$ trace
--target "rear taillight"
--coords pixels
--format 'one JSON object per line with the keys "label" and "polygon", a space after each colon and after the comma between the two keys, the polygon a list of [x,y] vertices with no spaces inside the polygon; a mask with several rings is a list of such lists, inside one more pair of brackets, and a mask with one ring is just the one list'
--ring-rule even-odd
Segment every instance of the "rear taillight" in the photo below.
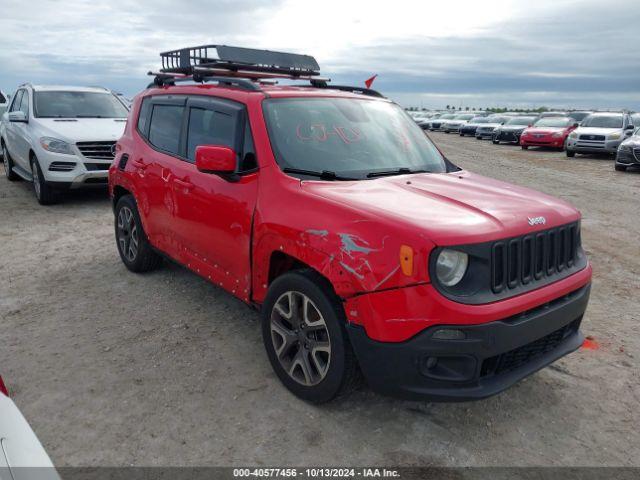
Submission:
{"label": "rear taillight", "polygon": [[9,395],[8,389],[6,387],[1,376],[0,377],[0,393],[1,393],[8,397]]}

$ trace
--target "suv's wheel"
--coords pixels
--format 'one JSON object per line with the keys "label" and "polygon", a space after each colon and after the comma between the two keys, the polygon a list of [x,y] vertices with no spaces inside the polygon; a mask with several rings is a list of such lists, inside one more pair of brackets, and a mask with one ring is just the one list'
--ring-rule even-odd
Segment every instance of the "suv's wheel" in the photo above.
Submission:
{"label": "suv's wheel", "polygon": [[358,366],[344,327],[345,317],[342,305],[326,280],[310,269],[285,274],[275,280],[269,289],[262,311],[262,333],[264,343],[271,365],[282,382],[293,394],[307,401],[318,403],[326,402],[352,388],[359,378]]}
{"label": "suv's wheel", "polygon": [[497,139],[493,138],[492,139],[492,143],[495,144],[499,144],[499,141]]}
{"label": "suv's wheel", "polygon": [[615,164],[614,167],[616,171],[621,171],[623,172],[627,170],[627,167],[622,165]]}
{"label": "suv's wheel", "polygon": [[141,222],[134,198],[130,195],[125,195],[118,200],[115,210],[115,233],[118,251],[123,262],[128,269],[134,272],[144,272],[152,270],[158,267],[161,262],[161,258],[153,249],[149,243]]}
{"label": "suv's wheel", "polygon": [[575,157],[576,152],[568,149],[566,151],[566,156],[569,157]]}
{"label": "suv's wheel", "polygon": [[13,170],[13,162],[4,142],[2,145],[2,150],[4,162],[5,176],[10,181],[16,181],[20,178]]}
{"label": "suv's wheel", "polygon": [[521,145],[522,150],[528,150],[529,147],[526,145]]}
{"label": "suv's wheel", "polygon": [[31,159],[31,169],[32,173],[34,190],[36,198],[41,205],[50,205],[56,202],[56,193],[46,182],[38,161],[34,154]]}

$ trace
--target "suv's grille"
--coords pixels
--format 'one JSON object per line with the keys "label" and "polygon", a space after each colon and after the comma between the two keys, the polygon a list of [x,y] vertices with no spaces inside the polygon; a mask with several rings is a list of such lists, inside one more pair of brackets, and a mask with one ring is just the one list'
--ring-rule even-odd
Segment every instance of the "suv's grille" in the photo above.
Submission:
{"label": "suv's grille", "polygon": [[605,140],[605,136],[601,135],[580,135],[580,140],[597,141],[603,141]]}
{"label": "suv's grille", "polygon": [[112,160],[115,156],[115,141],[99,141],[95,142],[77,142],[76,145],[84,157],[93,159]]}
{"label": "suv's grille", "polygon": [[534,359],[558,347],[567,337],[578,329],[581,319],[580,317],[572,322],[553,332],[539,339],[512,350],[493,357],[488,358],[483,361],[480,374],[481,377],[493,374],[498,374],[510,371],[522,366],[528,363]]}
{"label": "suv's grille", "polygon": [[494,243],[491,252],[491,287],[494,293],[499,293],[506,289],[513,289],[523,285],[527,285],[558,274],[564,270],[573,266],[577,258],[580,242],[579,224],[575,223],[520,237]]}
{"label": "suv's grille", "polygon": [[633,149],[633,155],[636,161],[640,162],[640,147],[637,147]]}

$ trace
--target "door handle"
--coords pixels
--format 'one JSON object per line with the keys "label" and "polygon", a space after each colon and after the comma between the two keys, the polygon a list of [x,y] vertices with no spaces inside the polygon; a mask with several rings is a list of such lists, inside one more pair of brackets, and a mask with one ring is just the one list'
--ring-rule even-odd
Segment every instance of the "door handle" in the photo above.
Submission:
{"label": "door handle", "polygon": [[174,179],[174,181],[175,185],[179,187],[188,191],[190,191],[194,186],[191,182],[179,179]]}

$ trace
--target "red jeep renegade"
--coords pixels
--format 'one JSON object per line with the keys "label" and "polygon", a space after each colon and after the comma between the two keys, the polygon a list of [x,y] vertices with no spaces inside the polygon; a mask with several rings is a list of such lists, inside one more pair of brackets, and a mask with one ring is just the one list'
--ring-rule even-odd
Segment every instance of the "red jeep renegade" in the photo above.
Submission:
{"label": "red jeep renegade", "polygon": [[[591,269],[580,243],[580,212],[565,202],[543,194],[464,171],[452,164],[400,107],[373,90],[328,85],[312,56],[211,45],[162,53],[163,68],[150,87],[136,97],[108,179],[115,215],[115,233],[120,256],[128,269],[140,273],[157,267],[164,255],[261,310],[264,345],[273,368],[286,387],[303,400],[326,402],[352,385],[361,371],[373,390],[407,398],[455,401],[481,398],[497,393],[581,346],[583,338],[579,328],[589,298]],[[297,85],[275,85],[275,78],[306,81]]]}

